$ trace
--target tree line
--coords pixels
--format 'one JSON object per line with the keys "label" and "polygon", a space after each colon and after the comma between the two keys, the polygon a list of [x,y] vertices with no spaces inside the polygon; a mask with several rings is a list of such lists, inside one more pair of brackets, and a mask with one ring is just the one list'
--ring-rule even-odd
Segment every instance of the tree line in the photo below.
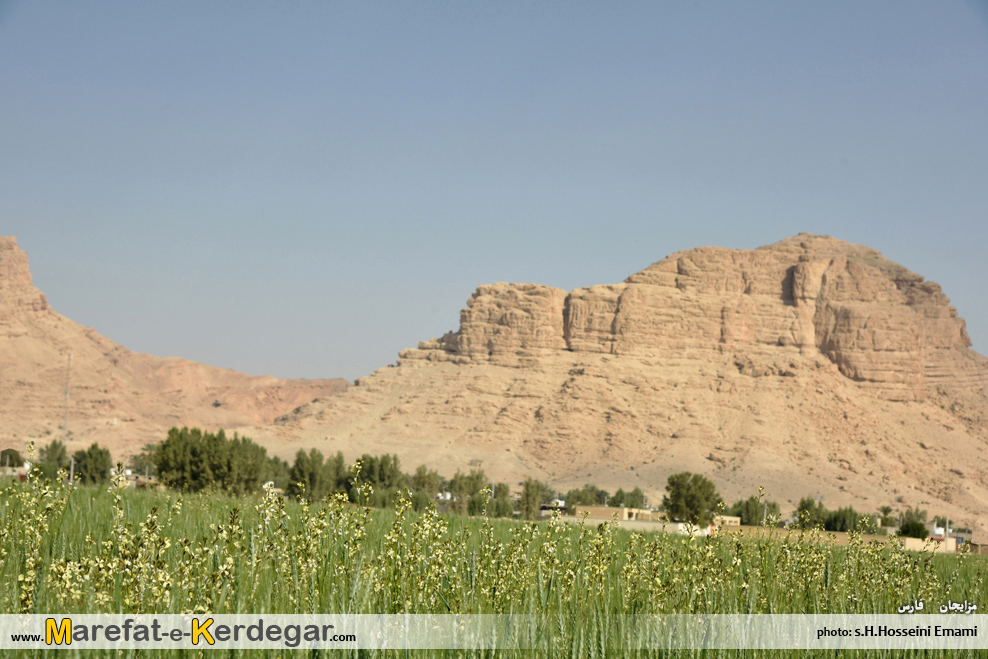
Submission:
{"label": "tree line", "polygon": [[[512,517],[515,509],[508,484],[490,482],[483,470],[457,471],[450,480],[422,464],[411,474],[403,472],[397,455],[361,455],[359,470],[346,463],[342,451],[325,457],[318,449],[300,450],[291,465],[276,456],[268,456],[265,448],[238,434],[228,437],[222,429],[213,434],[196,428],[172,428],[163,442],[148,444],[130,460],[129,467],[136,473],[156,476],[169,488],[192,492],[211,490],[238,496],[253,493],[269,480],[294,498],[318,501],[339,492],[355,503],[364,484],[373,486],[368,506],[389,507],[395,492],[406,488],[412,491],[412,506],[423,511],[442,492],[450,492],[450,500],[439,504],[454,512],[471,515],[486,514],[499,517]],[[674,521],[708,525],[717,514],[738,516],[742,525],[780,524],[780,504],[755,495],[727,506],[711,481],[698,473],[683,472],[669,477],[660,508]],[[798,528],[822,528],[828,531],[864,530],[877,533],[879,526],[898,526],[900,535],[926,538],[926,512],[917,508],[900,514],[897,525],[890,506],[880,507],[878,517],[858,512],[849,506],[830,511],[814,497],[803,497],[793,516]],[[546,484],[530,478],[523,483],[518,509],[523,518],[533,519],[541,508],[555,499],[564,499],[567,513],[573,514],[578,506],[645,508],[648,502],[639,486],[629,491],[619,488],[613,495],[591,483],[561,494]],[[94,485],[108,481],[113,464],[110,452],[96,443],[69,456],[65,443],[55,439],[40,450],[38,466],[44,476],[53,479],[60,470],[72,466],[76,481]],[[24,460],[14,448],[0,451],[0,466],[21,466]],[[937,517],[936,522],[944,527],[948,520]]]}

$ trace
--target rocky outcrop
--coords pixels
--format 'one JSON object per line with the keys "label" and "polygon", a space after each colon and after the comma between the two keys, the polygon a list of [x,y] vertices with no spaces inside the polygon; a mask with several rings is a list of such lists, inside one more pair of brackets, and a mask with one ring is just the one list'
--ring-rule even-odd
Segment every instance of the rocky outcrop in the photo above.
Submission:
{"label": "rocky outcrop", "polygon": [[971,352],[964,324],[937,285],[883,257],[878,251],[826,237],[803,234],[753,251],[703,247],[674,254],[633,275],[620,284],[584,288],[569,292],[533,284],[497,284],[478,288],[462,312],[460,330],[401,354],[402,359],[525,366],[555,350],[657,358],[670,355],[701,357],[703,353],[741,352],[767,355],[779,347],[821,354],[837,366],[843,375],[889,400],[923,400],[939,385],[988,383],[985,360]]}
{"label": "rocky outcrop", "polygon": [[[51,310],[44,295],[33,286],[27,256],[13,237],[0,237],[0,409],[4,432],[0,439],[0,448],[12,447],[21,450],[30,438],[44,444],[52,437],[70,437],[69,448],[73,450],[97,441],[120,458],[146,442],[160,440],[173,425],[194,425],[211,429],[265,424],[316,398],[336,395],[349,385],[343,380],[284,380],[268,376],[257,377],[176,358],[160,358],[133,352]],[[72,358],[68,405],[69,433],[63,427],[66,415],[65,385],[69,354]]]}
{"label": "rocky outcrop", "polygon": [[448,475],[480,465],[490,478],[517,486],[530,476],[546,481],[562,492],[589,482],[611,491],[639,486],[654,501],[661,500],[668,475],[686,471],[709,475],[727,500],[750,497],[762,485],[789,515],[802,496],[825,497],[828,508],[850,505],[863,512],[904,501],[988,531],[988,397],[985,393],[987,360],[970,349],[964,325],[938,287],[867,248],[820,236],[801,235],[755,250],[704,247],[674,254],[616,284],[594,286],[569,292],[543,286],[502,284],[480,287],[467,303],[458,331],[402,352],[397,366],[379,369],[339,396],[314,402],[281,419],[271,434],[272,445],[343,452],[350,459],[365,453],[395,452],[409,471],[422,464]]}

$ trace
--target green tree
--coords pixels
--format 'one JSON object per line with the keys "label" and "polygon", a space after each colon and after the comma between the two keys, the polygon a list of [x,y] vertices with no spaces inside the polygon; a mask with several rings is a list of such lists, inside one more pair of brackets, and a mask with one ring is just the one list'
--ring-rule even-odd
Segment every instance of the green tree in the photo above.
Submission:
{"label": "green tree", "polygon": [[321,500],[335,492],[347,490],[348,471],[341,451],[325,460],[321,452],[314,448],[307,454],[301,449],[296,455],[295,460],[290,470],[286,490],[288,494],[298,498],[304,497],[311,501]]}
{"label": "green tree", "polygon": [[66,447],[64,443],[56,439],[40,449],[39,454],[39,466],[46,478],[54,479],[60,469],[68,469],[71,461]]}
{"label": "green tree", "polygon": [[645,497],[643,492],[640,487],[636,487],[626,496],[627,506],[630,508],[640,509],[645,507]]}
{"label": "green tree", "polygon": [[139,452],[132,455],[127,465],[135,474],[150,476],[158,476],[157,469],[154,461],[154,457],[158,447],[158,443],[147,443]]}
{"label": "green tree", "polygon": [[566,503],[566,507],[569,514],[574,514],[577,506],[606,506],[610,497],[609,493],[592,484],[585,484],[582,488],[569,490],[564,497]]}
{"label": "green tree", "polygon": [[762,525],[768,517],[773,515],[777,517],[781,514],[778,502],[764,500],[754,494],[745,500],[739,500],[725,511],[727,514],[740,517],[742,525],[749,525],[751,526]]}
{"label": "green tree", "polygon": [[80,483],[95,484],[100,484],[108,481],[113,464],[111,455],[108,449],[102,448],[95,442],[87,449],[78,451],[72,456],[75,463],[75,477]]}
{"label": "green tree", "polygon": [[262,470],[262,483],[267,482],[273,482],[275,487],[283,489],[287,487],[290,470],[290,465],[284,460],[276,456],[271,456],[268,460]]}
{"label": "green tree", "polygon": [[919,509],[918,506],[912,509],[908,509],[903,513],[902,520],[903,524],[911,522],[919,522],[925,525],[927,518],[927,511],[923,509]]}
{"label": "green tree", "polygon": [[264,448],[254,443],[251,439],[235,435],[229,440],[222,429],[214,433],[204,432],[197,428],[186,428],[173,428],[169,431],[168,436],[155,450],[153,460],[162,482],[169,487],[191,491],[199,491],[210,488],[223,490],[232,494],[246,494],[256,491],[261,485],[282,470],[282,465],[269,459]]}
{"label": "green tree", "polygon": [[617,507],[628,506],[627,499],[627,495],[623,489],[619,488],[612,497],[609,498],[607,505],[611,507]]}
{"label": "green tree", "polygon": [[525,519],[534,519],[540,509],[541,505],[550,501],[554,498],[555,492],[546,484],[531,478],[529,478],[524,482],[520,504],[521,512]]}
{"label": "green tree", "polygon": [[493,510],[488,511],[496,517],[513,517],[514,508],[510,496],[510,491],[509,486],[505,483],[497,483],[494,489],[494,493]]}
{"label": "green tree", "polygon": [[828,513],[822,502],[817,500],[812,497],[803,497],[799,502],[795,515],[796,521],[796,525],[800,528],[807,529],[819,527],[824,527]]}
{"label": "green tree", "polygon": [[482,489],[487,487],[490,483],[484,471],[474,469],[468,474],[463,474],[458,470],[450,482],[450,492],[453,496],[452,509],[461,514],[479,514],[483,508],[483,498],[479,496]]}
{"label": "green tree", "polygon": [[443,483],[443,479],[438,472],[429,469],[424,465],[419,465],[411,479],[411,483],[414,490],[423,492],[428,496],[429,500],[434,500],[436,496],[441,490]]}
{"label": "green tree", "polygon": [[858,525],[861,519],[861,515],[853,509],[853,507],[848,506],[829,513],[826,517],[824,525],[825,531],[846,532],[854,530]]}
{"label": "green tree", "polygon": [[718,506],[723,503],[722,499],[712,481],[701,475],[688,472],[683,472],[669,477],[666,488],[667,493],[663,500],[663,506],[670,517],[677,521],[685,521],[701,526],[709,524],[715,515]]}
{"label": "green tree", "polygon": [[0,450],[0,467],[22,467],[24,462],[22,457],[16,449],[10,448]]}
{"label": "green tree", "polygon": [[917,520],[911,520],[902,524],[899,530],[899,535],[903,537],[909,537],[922,539],[926,539],[928,536],[928,531],[925,524]]}

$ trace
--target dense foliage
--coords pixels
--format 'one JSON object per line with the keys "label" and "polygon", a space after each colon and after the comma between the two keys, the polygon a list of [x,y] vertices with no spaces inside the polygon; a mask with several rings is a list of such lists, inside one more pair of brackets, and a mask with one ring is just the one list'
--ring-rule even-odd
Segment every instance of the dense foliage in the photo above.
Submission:
{"label": "dense foliage", "polygon": [[76,451],[71,459],[75,462],[74,475],[76,480],[84,484],[100,484],[109,481],[112,465],[112,458],[108,449],[99,446],[95,441],[88,449]]}
{"label": "dense foliage", "polygon": [[805,497],[800,500],[796,512],[796,525],[801,528],[812,528],[821,527],[828,531],[844,532],[852,530],[860,526],[870,533],[878,530],[874,516],[862,515],[849,506],[832,511],[827,509],[822,502],[811,497]]}
{"label": "dense foliage", "polygon": [[204,432],[197,428],[171,428],[166,440],[157,446],[154,455],[154,463],[162,482],[169,487],[192,492],[208,489],[222,490],[231,494],[244,494],[257,491],[264,482],[286,480],[287,465],[278,458],[269,458],[265,449],[248,438],[235,435],[229,440],[222,429],[215,433]]}
{"label": "dense foliage", "polygon": [[667,493],[663,500],[663,508],[672,520],[690,523],[703,526],[709,524],[718,511],[718,507],[724,502],[711,481],[702,475],[683,472],[669,477],[666,488]]}
{"label": "dense foliage", "polygon": [[0,467],[19,467],[23,466],[23,459],[18,450],[11,448],[0,450]]}
{"label": "dense foliage", "polygon": [[41,448],[39,455],[39,466],[45,477],[53,479],[60,469],[69,469],[71,461],[65,444],[59,440],[53,440],[46,446]]}
{"label": "dense foliage", "polygon": [[766,524],[769,519],[779,520],[781,512],[778,502],[765,500],[755,494],[745,500],[739,500],[725,510],[725,514],[740,517],[741,524],[754,526]]}

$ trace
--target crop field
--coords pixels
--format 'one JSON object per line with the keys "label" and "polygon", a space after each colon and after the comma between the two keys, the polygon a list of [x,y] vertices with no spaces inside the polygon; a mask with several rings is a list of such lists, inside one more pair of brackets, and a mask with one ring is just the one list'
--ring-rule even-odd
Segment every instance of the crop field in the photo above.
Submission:
{"label": "crop field", "polygon": [[[478,613],[533,614],[542,627],[534,649],[471,651],[326,651],[318,656],[569,656],[805,656],[793,651],[689,651],[627,650],[621,621],[640,614],[811,613],[894,613],[902,604],[915,601],[968,600],[987,606],[984,581],[986,564],[982,557],[906,552],[893,543],[868,545],[855,536],[847,546],[836,546],[820,533],[779,530],[770,538],[744,538],[728,534],[700,537],[625,532],[615,522],[597,526],[566,525],[555,518],[539,524],[412,512],[408,499],[399,497],[393,509],[379,510],[349,503],[343,495],[312,506],[292,502],[268,489],[262,497],[234,498],[213,494],[180,495],[176,493],[75,487],[33,479],[0,490],[0,598],[1,613],[172,613],[195,612],[264,614],[355,613]],[[959,656],[959,651],[919,652],[857,651],[856,656]],[[75,656],[78,651],[23,651],[17,656]],[[123,650],[113,656],[156,656],[179,652]],[[248,656],[291,656],[302,651],[252,650]]]}

